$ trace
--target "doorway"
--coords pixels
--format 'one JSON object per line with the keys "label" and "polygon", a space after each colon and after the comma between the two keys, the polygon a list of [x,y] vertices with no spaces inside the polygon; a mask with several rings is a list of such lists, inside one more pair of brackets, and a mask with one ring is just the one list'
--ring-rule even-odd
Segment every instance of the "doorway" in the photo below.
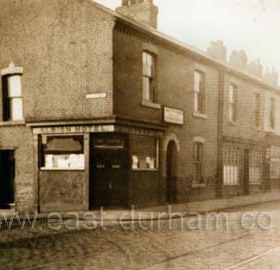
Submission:
{"label": "doorway", "polygon": [[243,176],[242,183],[243,195],[249,195],[249,180],[250,174],[249,176],[250,164],[250,153],[249,149],[244,149],[243,169]]}
{"label": "doorway", "polygon": [[176,145],[174,141],[170,141],[168,144],[167,149],[167,161],[166,165],[167,175],[167,184],[166,182],[167,190],[166,199],[168,203],[176,203],[177,199],[177,150]]}
{"label": "doorway", "polygon": [[127,203],[128,191],[128,162],[129,164],[127,145],[127,139],[125,135],[107,134],[103,134],[99,135],[95,135],[91,136],[90,172],[90,200],[89,204],[91,209],[102,207],[107,207],[111,208],[120,207],[125,207]]}
{"label": "doorway", "polygon": [[9,209],[12,207],[10,206],[14,204],[14,192],[15,170],[15,165],[14,150],[0,150],[0,208],[3,209]]}

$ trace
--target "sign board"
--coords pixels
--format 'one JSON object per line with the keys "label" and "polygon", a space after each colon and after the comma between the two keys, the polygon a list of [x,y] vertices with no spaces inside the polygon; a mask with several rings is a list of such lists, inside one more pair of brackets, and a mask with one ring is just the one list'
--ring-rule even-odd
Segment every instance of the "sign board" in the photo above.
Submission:
{"label": "sign board", "polygon": [[184,112],[181,110],[176,109],[167,107],[164,107],[164,122],[173,124],[182,125],[184,124]]}
{"label": "sign board", "polygon": [[94,93],[92,94],[87,94],[86,97],[88,99],[97,99],[106,97],[106,93]]}

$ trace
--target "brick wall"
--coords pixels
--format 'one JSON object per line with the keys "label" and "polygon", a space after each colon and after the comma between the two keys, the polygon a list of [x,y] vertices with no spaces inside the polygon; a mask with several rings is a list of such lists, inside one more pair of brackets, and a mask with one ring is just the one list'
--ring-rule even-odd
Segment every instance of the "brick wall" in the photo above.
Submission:
{"label": "brick wall", "polygon": [[[159,123],[163,123],[163,106],[167,106],[179,109],[184,111],[185,121],[184,126],[168,125],[163,141],[163,145],[167,143],[168,138],[174,134],[178,140],[180,148],[178,156],[178,194],[177,201],[196,200],[202,198],[211,198],[215,197],[215,185],[217,169],[217,135],[218,113],[218,83],[219,73],[214,67],[205,62],[194,58],[189,54],[142,34],[123,25],[118,24],[114,31],[114,113],[118,115],[123,115],[142,120],[148,120]],[[142,105],[142,50],[149,50],[156,55],[157,69],[157,79],[156,102],[162,106],[161,109],[150,108]],[[202,137],[205,141],[205,149],[204,176],[207,183],[205,188],[200,189],[193,189],[191,184],[193,179],[194,172],[193,157],[193,138],[197,136]],[[206,107],[206,119],[193,116],[194,108],[194,71],[197,69],[205,73]],[[161,193],[165,193],[164,189],[166,172],[166,149],[162,149],[163,184]]]}
{"label": "brick wall", "polygon": [[[112,114],[112,30],[114,23],[113,17],[95,6],[90,0],[48,0],[16,1],[4,0],[0,4],[0,50],[1,54],[0,61],[0,68],[6,68],[12,60],[18,66],[24,67],[23,80],[24,112],[25,120],[31,121],[78,119],[87,119]],[[97,99],[86,99],[84,95],[98,92],[103,92],[107,94],[107,98]]]}

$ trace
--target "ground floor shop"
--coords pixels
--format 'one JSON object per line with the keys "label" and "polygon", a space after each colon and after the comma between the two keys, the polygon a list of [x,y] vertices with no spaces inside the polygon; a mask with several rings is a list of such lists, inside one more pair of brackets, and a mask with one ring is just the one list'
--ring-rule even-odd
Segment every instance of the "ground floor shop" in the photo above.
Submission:
{"label": "ground floor shop", "polygon": [[[175,128],[171,130],[166,126],[146,124],[99,124],[62,125],[52,124],[11,129],[2,133],[2,139],[0,147],[0,209],[14,209],[18,211],[38,211],[42,213],[48,212],[71,211],[86,211],[102,207],[109,208],[120,208],[141,207],[213,199],[218,197],[218,184],[221,189],[221,197],[225,198],[250,195],[279,190],[280,174],[280,146],[276,142],[268,139],[266,144],[229,137],[223,137],[222,150],[222,163],[216,168],[216,145],[207,139],[195,136],[189,138]],[[222,170],[220,183],[218,176],[218,169]]]}

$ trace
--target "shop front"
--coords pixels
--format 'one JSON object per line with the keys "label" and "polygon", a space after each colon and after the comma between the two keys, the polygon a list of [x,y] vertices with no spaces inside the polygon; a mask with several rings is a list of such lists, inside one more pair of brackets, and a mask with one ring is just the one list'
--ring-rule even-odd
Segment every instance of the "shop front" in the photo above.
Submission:
{"label": "shop front", "polygon": [[127,208],[133,205],[138,206],[157,204],[157,195],[160,191],[160,143],[163,132],[162,130],[149,129],[141,127],[132,127],[117,125],[98,125],[33,127],[34,141],[38,163],[36,170],[38,212],[77,211],[86,211],[102,207],[109,208]]}

